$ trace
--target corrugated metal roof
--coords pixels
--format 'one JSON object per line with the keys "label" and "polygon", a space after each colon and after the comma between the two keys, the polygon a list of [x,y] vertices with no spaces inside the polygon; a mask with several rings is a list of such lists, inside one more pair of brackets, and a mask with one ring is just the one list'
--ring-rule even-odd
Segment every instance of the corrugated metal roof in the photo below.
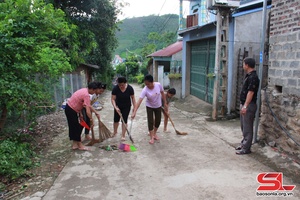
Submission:
{"label": "corrugated metal roof", "polygon": [[210,26],[215,26],[216,21],[215,23],[215,21],[208,23],[201,26],[197,25],[199,26],[188,27],[190,28],[184,29],[179,31],[178,34],[180,36],[182,36],[186,33],[191,31],[199,29],[198,30],[205,28],[208,28]]}
{"label": "corrugated metal roof", "polygon": [[182,50],[182,41],[176,41],[178,42],[174,43],[163,49],[155,52],[147,56],[148,57],[169,57],[177,53]]}

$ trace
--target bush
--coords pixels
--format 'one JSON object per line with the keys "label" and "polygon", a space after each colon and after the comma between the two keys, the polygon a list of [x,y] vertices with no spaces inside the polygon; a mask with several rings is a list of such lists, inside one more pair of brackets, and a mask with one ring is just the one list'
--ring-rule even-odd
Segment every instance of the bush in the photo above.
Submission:
{"label": "bush", "polygon": [[146,63],[145,65],[144,63],[141,67],[140,72],[144,75],[150,74],[149,73],[147,67]]}
{"label": "bush", "polygon": [[144,75],[142,74],[140,74],[134,77],[136,78],[138,84],[142,84],[144,81]]}
{"label": "bush", "polygon": [[182,75],[180,74],[175,73],[177,74],[170,74],[167,76],[171,79],[178,79],[182,78]]}
{"label": "bush", "polygon": [[36,155],[36,154],[31,147],[29,143],[22,143],[17,141],[13,141],[9,139],[1,141],[0,146],[0,175],[13,180],[25,175],[26,174],[26,170],[35,166],[36,166],[34,159]]}

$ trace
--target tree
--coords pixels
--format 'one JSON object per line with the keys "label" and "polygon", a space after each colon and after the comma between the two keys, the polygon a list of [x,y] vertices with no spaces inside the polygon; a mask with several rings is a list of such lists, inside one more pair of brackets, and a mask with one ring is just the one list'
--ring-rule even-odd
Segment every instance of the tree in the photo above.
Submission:
{"label": "tree", "polygon": [[43,85],[44,80],[45,82],[50,77],[55,77],[60,75],[64,72],[72,70],[69,62],[69,58],[64,51],[60,49],[60,41],[67,41],[70,34],[77,27],[71,26],[66,22],[64,13],[61,9],[56,9],[50,4],[46,4],[41,0],[6,0],[0,4],[0,53],[1,57],[0,62],[0,107],[1,111],[0,126],[0,130],[2,130],[5,122],[7,113],[11,108],[19,110],[17,111],[28,110],[33,105],[32,102],[36,102],[45,101],[48,96],[44,91],[45,87],[49,87],[49,85]]}
{"label": "tree", "polygon": [[145,44],[141,52],[144,57],[145,57],[154,52],[158,50],[158,49],[162,49],[168,46],[176,41],[176,34],[175,34],[172,32],[165,32],[162,34],[160,34],[156,32],[152,32],[148,34],[148,43]]}
{"label": "tree", "polygon": [[139,64],[138,59],[135,55],[131,55],[126,58],[126,61],[116,66],[116,72],[119,76],[120,75],[127,77],[129,81],[132,81],[133,77],[134,77],[139,74],[140,69],[139,68]]}
{"label": "tree", "polygon": [[112,54],[117,45],[117,40],[115,36],[115,32],[117,29],[117,15],[120,11],[117,4],[117,0],[68,0],[64,1],[58,0],[48,0],[55,5],[56,8],[60,8],[65,11],[67,15],[70,22],[78,26],[77,36],[79,39],[79,50],[85,50],[82,62],[93,64],[100,66],[99,70],[93,70],[95,76],[101,79],[101,81],[107,82],[111,80],[112,76],[112,68],[111,66]]}
{"label": "tree", "polygon": [[122,63],[116,66],[116,72],[117,74],[125,77],[126,75],[126,64],[124,63]]}

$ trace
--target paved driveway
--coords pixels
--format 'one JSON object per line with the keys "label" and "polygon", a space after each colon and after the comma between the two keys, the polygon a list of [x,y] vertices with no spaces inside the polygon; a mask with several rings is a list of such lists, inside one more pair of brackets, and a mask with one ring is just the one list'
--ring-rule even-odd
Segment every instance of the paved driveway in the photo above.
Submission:
{"label": "paved driveway", "polygon": [[[91,199],[105,199],[109,200],[122,199],[178,200],[185,199],[214,199],[218,200],[225,199],[231,200],[238,199],[257,199],[256,190],[259,185],[256,180],[257,175],[262,172],[274,171],[258,161],[251,155],[239,156],[235,154],[232,144],[241,140],[237,121],[233,125],[221,128],[217,123],[207,123],[204,115],[193,116],[194,114],[172,107],[170,112],[178,130],[188,132],[188,136],[177,136],[169,123],[170,133],[162,133],[162,125],[159,130],[160,142],[153,145],[148,144],[146,115],[144,101],[133,123],[132,134],[135,140],[136,152],[105,151],[99,148],[100,144],[95,144],[91,152],[82,152],[76,151],[55,182],[53,186],[43,198],[45,200],[70,199],[74,200]],[[105,124],[112,130],[113,110],[110,101],[110,93],[106,92],[103,98],[105,102],[104,108],[100,113]],[[287,199],[299,199],[300,194],[298,188],[293,191],[294,196]],[[117,137],[103,143],[117,144],[120,138],[119,134]],[[142,88],[135,86],[136,98],[140,93]],[[294,184],[284,176],[284,184]],[[261,197],[258,199],[274,199],[274,197]]]}

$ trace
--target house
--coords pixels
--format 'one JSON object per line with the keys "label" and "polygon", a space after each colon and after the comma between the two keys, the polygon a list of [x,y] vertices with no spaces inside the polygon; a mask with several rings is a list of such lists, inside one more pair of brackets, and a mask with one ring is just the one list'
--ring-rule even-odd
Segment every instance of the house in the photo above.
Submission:
{"label": "house", "polygon": [[[262,23],[262,4],[263,0],[242,0],[239,7],[235,7],[237,4],[233,7],[229,7],[232,14],[229,17],[227,26],[223,25],[221,31],[223,41],[219,42],[223,45],[220,53],[222,62],[226,60],[226,65],[220,67],[221,73],[219,90],[215,91],[215,76],[218,71],[216,68],[216,53],[220,52],[216,47],[217,28],[214,14],[215,10],[208,10],[214,1],[198,1],[190,0],[190,14],[187,19],[191,21],[187,23],[187,28],[179,31],[179,35],[183,37],[182,64],[182,98],[192,95],[213,105],[214,93],[219,94],[218,98],[225,108],[225,114],[230,114],[239,110],[239,97],[241,82],[243,80],[242,59],[247,56],[255,57],[258,61],[259,56],[260,38]],[[205,13],[206,18],[200,17],[202,13]]]}
{"label": "house", "polygon": [[266,88],[262,90],[262,109],[259,138],[266,140],[268,143],[272,143],[282,149],[296,155],[300,153],[300,100],[300,25],[299,21],[300,11],[300,2],[296,0],[286,1],[276,0],[272,0],[272,6],[270,19],[269,56],[268,83]]}
{"label": "house", "polygon": [[115,56],[112,62],[112,66],[115,71],[117,65],[121,64],[123,61],[123,60],[119,55],[115,55]]}
{"label": "house", "polygon": [[[220,44],[228,47],[222,51],[222,63],[225,59],[227,69],[221,73],[220,83],[222,83],[225,77],[227,82],[223,89],[221,86],[220,89],[226,91],[226,100],[227,114],[234,112],[239,110],[239,96],[244,75],[242,68],[242,62],[244,57],[252,57],[256,59],[257,66],[257,71],[262,71],[262,95],[261,120],[259,128],[259,138],[268,142],[274,144],[291,153],[299,153],[300,149],[300,49],[300,25],[299,20],[300,10],[299,8],[300,2],[296,0],[285,1],[277,0],[267,1],[267,26],[265,32],[265,49],[260,49],[261,44],[263,9],[263,0],[241,0],[238,8],[234,10],[229,20],[228,27],[222,29],[222,33],[224,37]],[[214,70],[216,50],[215,47],[217,34],[215,25],[217,25],[215,21],[200,25],[199,20],[199,9],[195,11],[195,4],[201,5],[201,1],[191,1],[190,8],[190,15],[187,29],[179,30],[179,35],[183,37],[182,87],[182,97],[193,95],[212,104],[212,96],[215,91],[212,91],[215,71]],[[264,57],[265,62],[261,64],[263,68],[259,70],[260,59]],[[224,39],[226,35],[227,40]]]}
{"label": "house", "polygon": [[182,53],[182,41],[178,41],[174,43],[161,50],[159,50],[147,56],[152,58],[152,64],[150,70],[151,71],[153,75],[155,81],[156,80],[162,84],[164,88],[168,88],[170,85],[170,81],[168,77],[168,76],[170,72],[175,73],[179,72],[181,71]]}

